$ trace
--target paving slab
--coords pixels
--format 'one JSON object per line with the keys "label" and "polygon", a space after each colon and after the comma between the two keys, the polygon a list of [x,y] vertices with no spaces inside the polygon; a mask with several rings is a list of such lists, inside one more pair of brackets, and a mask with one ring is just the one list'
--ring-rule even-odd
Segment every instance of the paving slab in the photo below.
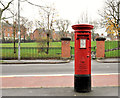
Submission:
{"label": "paving slab", "polygon": [[5,96],[109,96],[111,98],[110,96],[118,96],[118,87],[93,87],[91,92],[83,93],[75,92],[73,87],[55,87],[51,88],[22,88],[6,89],[2,89],[2,95]]}

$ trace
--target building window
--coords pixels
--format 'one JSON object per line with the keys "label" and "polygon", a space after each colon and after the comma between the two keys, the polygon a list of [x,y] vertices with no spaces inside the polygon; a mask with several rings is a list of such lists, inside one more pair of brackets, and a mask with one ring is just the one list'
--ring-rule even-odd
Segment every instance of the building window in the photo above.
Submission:
{"label": "building window", "polygon": [[9,34],[8,32],[8,36],[9,38]]}
{"label": "building window", "polygon": [[14,34],[11,35],[14,36]]}
{"label": "building window", "polygon": [[16,36],[17,38],[17,33]]}
{"label": "building window", "polygon": [[9,31],[10,31],[9,27],[8,30]]}

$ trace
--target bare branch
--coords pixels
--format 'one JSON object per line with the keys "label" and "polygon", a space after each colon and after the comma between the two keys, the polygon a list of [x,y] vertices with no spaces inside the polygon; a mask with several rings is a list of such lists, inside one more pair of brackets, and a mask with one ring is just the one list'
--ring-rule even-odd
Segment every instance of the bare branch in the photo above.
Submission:
{"label": "bare branch", "polygon": [[42,6],[32,3],[27,0],[23,0],[30,4],[34,6],[35,6],[39,7],[46,12],[48,12],[48,11],[44,9],[46,8],[50,8],[48,7]]}
{"label": "bare branch", "polygon": [[103,8],[103,12],[104,13],[100,14],[103,18],[108,17],[113,19],[113,23],[115,23],[118,19],[117,13],[118,15],[117,8],[117,1],[115,0],[107,0],[105,3],[106,5],[104,9]]}
{"label": "bare branch", "polygon": [[6,6],[0,1],[0,2],[3,6],[4,7]]}
{"label": "bare branch", "polygon": [[62,36],[65,36],[64,32],[65,33],[66,33],[68,29],[68,27],[70,24],[71,23],[67,20],[60,19],[56,21],[56,23],[57,27],[62,34]]}
{"label": "bare branch", "polygon": [[13,15],[15,14],[8,8],[7,10]]}
{"label": "bare branch", "polygon": [[13,16],[8,16],[10,17],[3,17],[2,20],[9,19],[9,18],[13,18]]}
{"label": "bare branch", "polygon": [[13,1],[14,0],[12,0],[9,2],[8,3],[6,7],[5,6],[3,10],[2,8],[2,12],[8,8],[9,6]]}

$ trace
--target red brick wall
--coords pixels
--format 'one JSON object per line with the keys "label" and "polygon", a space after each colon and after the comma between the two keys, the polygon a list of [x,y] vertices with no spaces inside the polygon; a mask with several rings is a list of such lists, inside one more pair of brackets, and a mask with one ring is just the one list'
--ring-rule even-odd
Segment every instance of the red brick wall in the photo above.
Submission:
{"label": "red brick wall", "polygon": [[70,53],[70,41],[64,41],[63,39],[62,44],[62,56],[61,54],[62,58],[69,58],[71,56]]}
{"label": "red brick wall", "polygon": [[96,57],[99,58],[104,58],[105,56],[105,41],[97,41],[96,46],[97,47],[96,52]]}

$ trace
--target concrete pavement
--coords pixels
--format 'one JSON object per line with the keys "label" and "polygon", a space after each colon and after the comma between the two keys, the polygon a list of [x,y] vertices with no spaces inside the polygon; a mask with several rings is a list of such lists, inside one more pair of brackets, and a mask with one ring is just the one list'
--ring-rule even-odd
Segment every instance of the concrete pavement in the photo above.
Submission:
{"label": "concrete pavement", "polygon": [[[109,97],[110,98],[119,98],[117,97],[118,95],[118,87],[93,87],[91,92],[85,93],[81,93],[75,92],[73,87],[54,87],[52,88],[19,88],[7,89],[3,89],[2,91],[2,95],[4,96],[105,96],[105,97],[106,98],[108,95]],[[111,97],[112,96],[117,96],[115,97]],[[94,97],[90,97],[90,98],[94,98]],[[103,97],[99,97],[101,98],[105,98]],[[96,98],[100,98],[98,97],[96,97]],[[81,97],[83,98],[85,97]]]}

